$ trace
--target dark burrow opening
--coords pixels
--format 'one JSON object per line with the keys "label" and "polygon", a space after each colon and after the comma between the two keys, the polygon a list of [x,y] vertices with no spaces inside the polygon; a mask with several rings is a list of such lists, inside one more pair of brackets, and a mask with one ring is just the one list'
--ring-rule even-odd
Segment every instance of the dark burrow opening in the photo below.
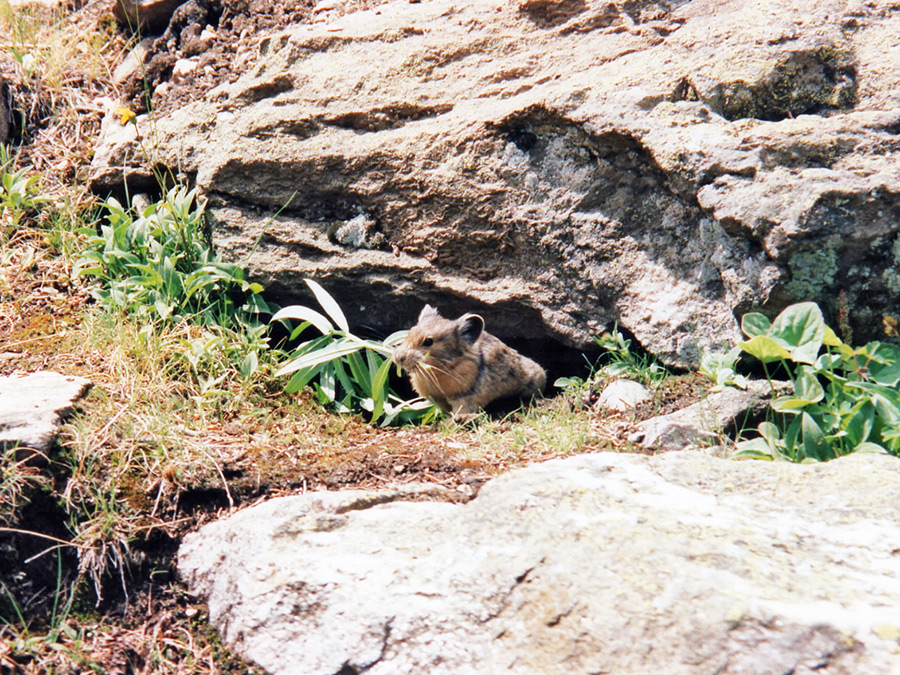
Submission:
{"label": "dark burrow opening", "polygon": [[19,499],[27,502],[19,509],[10,525],[0,536],[0,619],[4,624],[16,626],[25,621],[39,628],[45,623],[49,623],[61,612],[67,589],[77,575],[77,557],[74,548],[58,544],[71,539],[66,527],[67,515],[63,507],[49,490],[42,486],[19,495]]}

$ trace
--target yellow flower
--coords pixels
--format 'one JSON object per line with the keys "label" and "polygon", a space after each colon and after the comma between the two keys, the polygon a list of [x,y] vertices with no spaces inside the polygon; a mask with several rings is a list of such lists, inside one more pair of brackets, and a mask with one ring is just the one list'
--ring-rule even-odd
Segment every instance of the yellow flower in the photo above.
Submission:
{"label": "yellow flower", "polygon": [[136,113],[127,108],[123,106],[116,106],[115,111],[120,117],[120,122],[123,126],[132,121],[136,118]]}

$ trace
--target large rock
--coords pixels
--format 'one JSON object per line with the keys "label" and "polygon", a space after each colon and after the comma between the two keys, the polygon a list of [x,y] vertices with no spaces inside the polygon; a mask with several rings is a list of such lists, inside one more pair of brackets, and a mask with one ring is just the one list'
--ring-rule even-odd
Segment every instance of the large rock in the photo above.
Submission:
{"label": "large rock", "polygon": [[71,411],[73,404],[85,394],[91,385],[89,380],[76,376],[68,376],[53,372],[44,371],[33,373],[0,377],[0,447],[28,447],[44,452],[50,449],[56,437],[58,428]]}
{"label": "large rock", "polygon": [[[859,332],[879,333],[900,300],[900,18],[889,1],[816,0],[761,4],[754,0],[563,1],[404,0],[310,26],[299,26],[261,40],[258,63],[249,74],[151,125],[142,120],[148,165],[175,167],[210,195],[216,243],[234,259],[244,261],[274,292],[296,297],[306,276],[316,277],[342,301],[353,323],[387,332],[411,323],[425,301],[453,311],[474,310],[489,314],[490,330],[502,337],[551,337],[581,348],[615,320],[670,364],[695,365],[700,347],[718,346],[739,337],[735,315],[759,306],[775,309],[797,299],[816,299],[848,319]],[[122,167],[96,162],[94,186],[98,190],[120,188]],[[98,158],[127,155],[101,147]]]}
{"label": "large rock", "polygon": [[179,553],[179,571],[190,587],[209,602],[211,618],[231,647],[273,673],[465,674],[502,673],[537,675],[608,672],[636,674],[899,673],[900,523],[900,463],[889,456],[857,455],[818,465],[725,461],[694,452],[648,456],[601,454],[553,461],[508,473],[490,482],[467,504],[391,501],[423,495],[408,491],[316,493],[276,499],[237,513],[186,537]]}

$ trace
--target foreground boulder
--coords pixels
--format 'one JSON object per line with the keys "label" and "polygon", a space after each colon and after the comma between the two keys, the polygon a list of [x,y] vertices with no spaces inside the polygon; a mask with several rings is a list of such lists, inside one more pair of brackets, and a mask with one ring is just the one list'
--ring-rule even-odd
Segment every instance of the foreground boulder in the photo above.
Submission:
{"label": "foreground boulder", "polygon": [[210,195],[216,244],[288,300],[302,292],[302,277],[315,277],[339,298],[353,323],[387,333],[410,324],[425,301],[453,315],[472,310],[490,316],[490,330],[502,338],[553,338],[581,349],[615,320],[667,363],[696,366],[700,350],[739,338],[735,315],[756,307],[780,308],[794,300],[814,300],[843,315],[868,338],[894,323],[900,292],[900,70],[894,36],[900,33],[900,17],[889,2],[804,1],[761,5],[754,0],[604,2],[437,0],[413,4],[404,0],[310,26],[300,25],[262,40],[252,72],[143,128],[140,144],[101,143],[92,181],[96,190],[120,189],[127,173],[134,193],[162,165],[197,183]]}
{"label": "foreground boulder", "polygon": [[693,451],[654,456],[600,454],[557,460],[515,471],[491,481],[467,504],[397,501],[428,496],[428,491],[330,492],[275,499],[211,524],[186,537],[179,553],[179,571],[190,587],[208,601],[211,618],[231,647],[272,673],[334,674],[593,673],[898,673],[899,539],[900,463],[890,456],[857,455],[818,465],[723,461]]}

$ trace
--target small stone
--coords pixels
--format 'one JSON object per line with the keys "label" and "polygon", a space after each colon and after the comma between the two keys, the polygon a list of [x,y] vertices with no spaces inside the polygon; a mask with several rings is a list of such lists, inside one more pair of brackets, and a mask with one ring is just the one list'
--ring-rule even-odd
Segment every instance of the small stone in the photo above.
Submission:
{"label": "small stone", "polygon": [[113,74],[113,82],[120,86],[134,77],[140,77],[140,70],[148,51],[154,42],[154,38],[146,38],[133,48],[116,68]]}
{"label": "small stone", "polygon": [[74,402],[81,398],[91,386],[91,382],[85,378],[46,371],[23,375],[0,377],[0,445],[28,447],[45,452],[53,445],[58,429],[71,409]]}
{"label": "small stone", "polygon": [[377,248],[383,245],[385,240],[383,234],[377,231],[377,225],[375,221],[364,214],[360,214],[345,222],[336,224],[331,230],[331,237],[335,243],[352,248],[361,248],[366,249]]}
{"label": "small stone", "polygon": [[183,82],[187,77],[191,73],[198,67],[199,63],[196,59],[177,59],[173,68],[172,77],[171,81],[176,84]]}
{"label": "small stone", "polygon": [[[629,441],[640,444],[647,449],[660,450],[681,450],[687,447],[713,445],[722,435],[724,429],[734,424],[736,420],[747,416],[748,412],[757,412],[765,406],[772,391],[768,381],[749,381],[745,390],[730,387],[714,393],[694,404],[670,414],[657,416],[640,423],[637,431],[629,437]],[[775,381],[775,394],[786,391],[791,383]]]}
{"label": "small stone", "polygon": [[640,403],[650,399],[652,395],[648,389],[638,382],[628,379],[618,379],[607,385],[594,405],[594,409],[599,412],[604,410],[622,412],[632,409]]}

